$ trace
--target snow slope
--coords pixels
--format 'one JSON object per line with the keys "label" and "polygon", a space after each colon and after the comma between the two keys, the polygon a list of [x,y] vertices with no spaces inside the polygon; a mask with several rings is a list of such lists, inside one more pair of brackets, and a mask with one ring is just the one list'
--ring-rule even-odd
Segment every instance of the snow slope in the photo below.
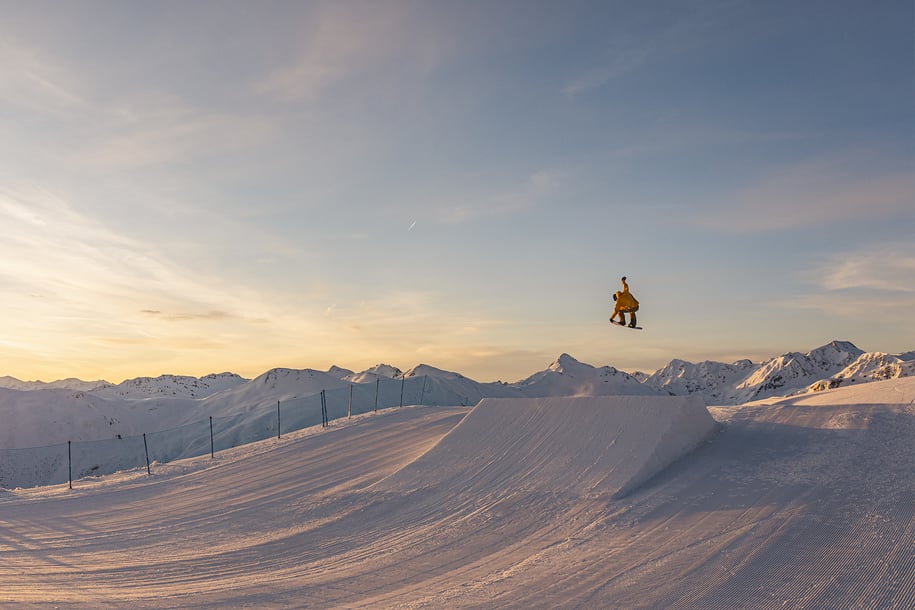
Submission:
{"label": "snow slope", "polygon": [[640,484],[696,446],[714,431],[715,423],[698,397],[619,397],[542,398],[538,399],[488,398],[482,400],[458,426],[425,455],[379,485],[380,489],[403,492],[418,489],[433,489],[443,502],[464,496],[478,497],[516,492],[598,497],[620,495]]}
{"label": "snow slope", "polygon": [[[79,482],[72,492],[61,486],[0,493],[0,603],[17,608],[69,607],[204,608],[242,607],[453,608],[457,607],[766,609],[829,608],[904,609],[915,607],[915,378],[904,378],[708,411],[724,426],[718,434],[624,496],[613,498],[615,484],[601,485],[600,471],[612,478],[617,465],[597,458],[610,455],[590,430],[599,415],[564,421],[534,408],[520,425],[495,402],[468,417],[468,408],[405,408],[334,423],[328,430],[314,429],[189,461],[160,466],[150,478],[142,471]],[[452,457],[459,461],[489,450],[488,458],[442,471],[458,437],[473,447]],[[476,436],[476,429],[501,445],[493,448]],[[647,457],[637,446],[633,462]]]}
{"label": "snow slope", "polygon": [[[320,391],[326,390],[329,412],[338,417],[401,404],[473,405],[485,397],[524,397],[631,395],[701,395],[708,404],[737,404],[774,395],[787,395],[914,374],[915,361],[879,353],[864,353],[849,342],[835,341],[804,354],[790,353],[756,365],[746,359],[729,365],[707,361],[697,364],[676,360],[643,381],[608,366],[597,368],[563,354],[546,369],[516,383],[479,383],[462,375],[422,364],[403,374],[393,366],[381,364],[359,374],[335,365],[325,372],[312,369],[274,369],[248,382],[230,372],[198,378],[164,375],[157,378],[137,378],[115,386],[103,384],[92,392],[52,389],[54,384],[15,382],[30,393],[0,388],[0,453],[0,485],[21,486],[57,482],[67,474],[61,461],[69,442],[99,441],[91,447],[78,447],[84,463],[76,475],[103,473],[134,466],[144,456],[136,449],[143,433],[154,436],[154,459],[165,460],[196,455],[209,450],[209,417],[214,417],[216,444],[222,448],[267,437],[281,430],[292,431],[321,421]],[[277,404],[282,402],[283,422],[278,422]],[[35,451],[8,451],[29,447],[42,447]],[[61,386],[73,385],[74,380],[66,380]]]}
{"label": "snow slope", "polygon": [[[318,394],[326,389],[339,403],[354,384],[357,413],[374,404],[376,383],[380,384],[382,406],[400,404],[401,378],[407,381],[407,404],[450,405],[472,406],[485,397],[498,397],[643,394],[658,393],[611,367],[595,368],[564,354],[547,369],[517,384],[481,383],[456,373],[421,364],[404,373],[389,365],[380,364],[359,374],[335,365],[328,370],[275,368],[249,381],[228,372],[199,378],[166,375],[128,380],[116,386],[109,385],[93,392],[58,389],[26,384],[21,391],[0,389],[0,449],[46,446],[75,441],[100,440],[161,431],[205,420],[209,417],[223,418],[275,408],[277,403],[319,405]],[[250,417],[239,419],[240,426],[250,424]]]}
{"label": "snow slope", "polygon": [[189,399],[157,398],[138,400],[110,399],[91,393],[59,389],[22,391],[0,388],[0,449],[47,446],[71,441],[84,441],[114,438],[159,430],[201,418],[201,414],[195,411],[200,402]]}

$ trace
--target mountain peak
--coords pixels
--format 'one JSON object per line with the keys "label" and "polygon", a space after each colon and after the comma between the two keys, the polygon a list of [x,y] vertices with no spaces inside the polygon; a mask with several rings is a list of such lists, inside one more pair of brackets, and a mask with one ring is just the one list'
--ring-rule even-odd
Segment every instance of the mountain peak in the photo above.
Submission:
{"label": "mountain peak", "polygon": [[833,340],[827,344],[816,349],[814,352],[821,351],[825,351],[830,349],[835,351],[860,354],[865,353],[851,342],[843,340]]}
{"label": "mountain peak", "polygon": [[327,374],[333,377],[344,379],[354,374],[354,371],[334,365],[328,369]]}
{"label": "mountain peak", "polygon": [[452,379],[464,379],[464,376],[458,373],[437,368],[433,366],[421,363],[403,374],[404,377],[418,377],[425,376]]}
{"label": "mountain peak", "polygon": [[560,373],[567,372],[570,368],[581,367],[582,363],[567,353],[563,353],[549,366],[549,370]]}

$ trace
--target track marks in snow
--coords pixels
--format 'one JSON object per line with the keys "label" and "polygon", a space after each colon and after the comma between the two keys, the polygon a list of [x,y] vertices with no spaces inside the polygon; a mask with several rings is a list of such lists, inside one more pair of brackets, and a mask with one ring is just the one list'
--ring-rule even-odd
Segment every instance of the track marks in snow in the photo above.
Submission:
{"label": "track marks in snow", "polygon": [[[594,490],[604,466],[587,451],[584,462],[556,465],[545,458],[557,430],[536,426],[484,457],[470,471],[445,467],[424,480],[409,474],[423,460],[437,465],[448,445],[439,441],[461,421],[467,410],[406,409],[321,433],[219,457],[213,467],[67,495],[24,494],[0,499],[0,600],[19,606],[110,606],[214,608],[227,606],[388,608],[517,607],[687,608],[844,608],[901,609],[915,606],[915,409],[907,404],[784,404],[711,410],[725,427],[697,450],[621,499]],[[538,483],[543,472],[569,472],[562,485]],[[625,443],[625,435],[606,433],[606,443]]]}

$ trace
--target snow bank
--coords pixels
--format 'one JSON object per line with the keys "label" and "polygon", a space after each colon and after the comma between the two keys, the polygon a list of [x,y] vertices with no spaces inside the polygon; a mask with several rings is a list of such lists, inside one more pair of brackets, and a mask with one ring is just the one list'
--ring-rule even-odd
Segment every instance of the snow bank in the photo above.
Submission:
{"label": "snow bank", "polygon": [[489,398],[481,401],[460,424],[424,455],[379,484],[382,490],[401,492],[434,487],[441,493],[504,495],[515,491],[582,496],[621,496],[644,482],[691,450],[710,435],[717,425],[699,397],[615,396],[611,397]]}
{"label": "snow bank", "polygon": [[760,404],[776,406],[781,405],[816,406],[839,406],[848,405],[862,407],[879,404],[886,405],[907,405],[910,412],[915,412],[915,377],[905,377],[865,383],[855,386],[846,386],[810,393],[781,398],[772,398],[747,404],[750,406]]}

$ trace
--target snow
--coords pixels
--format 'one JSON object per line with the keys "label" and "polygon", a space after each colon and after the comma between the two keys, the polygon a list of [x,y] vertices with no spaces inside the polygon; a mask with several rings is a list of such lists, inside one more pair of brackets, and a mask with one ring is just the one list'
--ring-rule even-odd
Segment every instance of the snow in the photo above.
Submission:
{"label": "snow", "polygon": [[207,608],[244,607],[452,608],[457,607],[594,608],[915,608],[915,378],[899,378],[733,406],[704,408],[697,397],[630,396],[486,399],[475,407],[405,407],[357,416],[217,453],[155,466],[150,477],[143,468],[67,484],[0,492],[0,603],[17,608],[69,607]]}
{"label": "snow", "polygon": [[381,364],[359,374],[334,365],[329,370],[274,368],[249,381],[228,372],[199,378],[165,375],[156,378],[144,377],[125,381],[118,385],[104,384],[97,391],[48,389],[47,384],[28,384],[19,390],[0,388],[0,450],[64,444],[68,441],[103,440],[161,431],[202,421],[210,417],[223,418],[275,409],[277,402],[293,405],[306,403],[317,405],[320,392],[327,391],[340,401],[348,401],[350,385],[356,385],[356,405],[373,405],[376,382],[380,383],[383,405],[400,404],[401,377],[406,379],[408,389],[415,388],[415,396],[407,396],[408,401],[430,405],[452,405],[473,406],[484,397],[526,397],[588,395],[644,394],[656,395],[661,393],[610,367],[595,368],[564,354],[546,370],[514,384],[478,382],[459,374],[421,363],[403,374],[397,367]]}
{"label": "snow", "polygon": [[580,362],[567,354],[563,354],[546,369],[512,385],[517,388],[525,395],[531,397],[564,396],[601,396],[627,394],[638,395],[659,395],[668,393],[643,384],[628,374],[609,366],[598,368]]}
{"label": "snow", "polygon": [[244,384],[247,380],[234,373],[209,374],[200,378],[187,376],[165,375],[156,378],[144,377],[127,380],[117,385],[106,384],[98,388],[92,388],[85,390],[105,397],[136,398],[146,398],[154,396],[164,396],[180,398],[203,398]]}
{"label": "snow", "polygon": [[894,356],[879,352],[861,354],[857,359],[831,378],[818,381],[808,387],[808,391],[814,392],[850,384],[903,377],[915,375],[915,361],[907,361],[898,356]]}
{"label": "snow", "polygon": [[0,377],[0,388],[12,389],[25,391],[39,389],[64,389],[78,391],[90,391],[103,389],[111,384],[105,381],[83,381],[78,379],[72,378],[51,382],[33,381],[22,381],[9,376]]}
{"label": "snow", "polygon": [[[911,376],[915,369],[904,362],[904,356],[890,356],[876,352],[865,353],[850,342],[836,340],[806,353],[790,352],[759,363],[743,360],[730,364],[708,361],[697,364],[676,360],[641,380],[645,385],[679,395],[696,393],[702,395],[707,404],[732,405],[773,397],[820,390],[835,386],[852,379],[856,382]],[[870,364],[879,361],[878,365]]]}
{"label": "snow", "polygon": [[518,491],[577,496],[618,496],[640,484],[696,446],[714,431],[715,423],[698,397],[616,397],[539,398],[484,398],[458,426],[442,439],[434,448],[380,485],[381,489],[403,492],[421,488],[431,488],[442,497],[479,497]]}
{"label": "snow", "polygon": [[363,383],[374,382],[378,379],[394,379],[402,376],[403,372],[399,369],[390,365],[384,364],[379,364],[360,373],[351,373],[342,377],[344,381],[349,381],[355,383]]}

